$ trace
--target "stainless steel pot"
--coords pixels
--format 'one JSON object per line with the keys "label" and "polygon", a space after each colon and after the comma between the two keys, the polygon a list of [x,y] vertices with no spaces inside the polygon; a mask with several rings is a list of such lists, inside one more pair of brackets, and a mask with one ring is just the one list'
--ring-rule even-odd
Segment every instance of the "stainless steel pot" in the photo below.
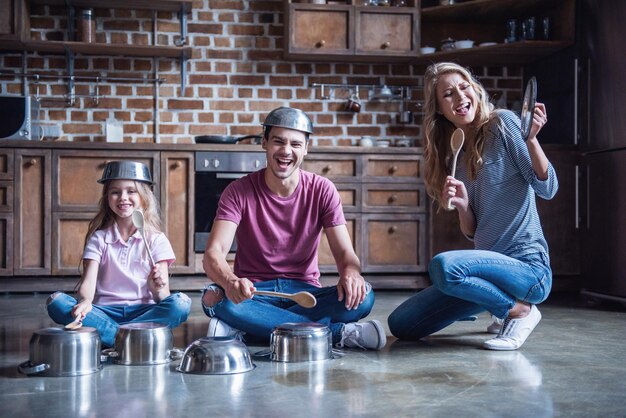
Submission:
{"label": "stainless steel pot", "polygon": [[59,328],[50,327],[35,331],[30,340],[29,346],[30,360],[20,364],[17,369],[22,373],[29,375],[54,376],[76,376],[94,373],[102,368],[100,351],[101,347],[100,337],[95,328],[85,327],[70,331]]}
{"label": "stainless steel pot", "polygon": [[272,333],[270,339],[270,359],[274,361],[287,362],[301,362],[327,360],[332,358],[332,335],[330,329],[326,326],[322,324],[312,322],[310,323],[285,323],[275,328]]}
{"label": "stainless steel pot", "polygon": [[113,363],[124,365],[155,365],[167,363],[175,359],[181,358],[182,350],[173,348],[173,335],[171,330],[165,325],[159,323],[149,322],[143,323],[130,323],[121,325],[116,335],[113,349],[104,350],[103,353],[113,359]]}
{"label": "stainless steel pot", "polygon": [[226,337],[204,337],[197,340],[190,344],[185,351],[180,364],[177,370],[182,373],[199,374],[234,374],[247,372],[252,370],[256,367],[252,362],[250,353],[244,343],[232,336]]}

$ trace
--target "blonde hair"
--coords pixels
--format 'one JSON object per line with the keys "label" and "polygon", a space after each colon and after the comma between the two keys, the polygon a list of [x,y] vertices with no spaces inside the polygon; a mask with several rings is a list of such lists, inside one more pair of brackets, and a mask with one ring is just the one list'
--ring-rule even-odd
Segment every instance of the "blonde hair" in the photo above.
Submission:
{"label": "blonde hair", "polygon": [[[161,231],[161,223],[158,205],[154,194],[150,185],[144,182],[134,181],[137,191],[139,195],[144,216],[144,229],[148,238],[153,234]],[[108,228],[115,223],[116,215],[111,209],[108,203],[108,196],[112,179],[104,183],[101,196],[98,204],[99,210],[95,217],[90,221],[84,243],[84,248],[86,248],[88,242],[91,237],[96,231]],[[75,288],[77,290],[83,280],[82,274],[83,266],[83,259],[79,265],[79,270],[81,277]]]}
{"label": "blonde hair", "polygon": [[489,103],[488,97],[484,88],[472,75],[467,69],[455,63],[443,62],[433,64],[428,67],[424,76],[424,111],[425,115],[423,123],[425,146],[425,181],[427,194],[438,203],[440,207],[446,207],[446,202],[441,200],[441,193],[446,177],[450,172],[448,164],[451,154],[449,142],[451,136],[456,127],[438,111],[436,88],[441,77],[447,74],[458,73],[468,82],[476,93],[477,101],[477,106],[475,118],[470,127],[470,134],[466,133],[465,144],[468,171],[474,180],[482,163],[482,153],[484,146],[485,131],[488,127],[488,123],[493,117],[493,105]]}

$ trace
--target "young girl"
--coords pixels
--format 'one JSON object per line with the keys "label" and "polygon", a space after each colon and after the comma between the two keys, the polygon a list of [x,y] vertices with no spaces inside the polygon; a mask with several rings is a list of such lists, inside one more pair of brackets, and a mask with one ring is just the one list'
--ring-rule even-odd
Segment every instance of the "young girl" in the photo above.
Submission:
{"label": "young girl", "polygon": [[[83,274],[77,286],[78,301],[65,293],[57,292],[50,296],[47,302],[48,313],[56,323],[66,325],[77,319],[82,319],[83,324],[99,331],[103,347],[112,347],[120,324],[132,322],[158,322],[173,328],[186,320],[190,311],[191,301],[188,296],[182,293],[169,294],[168,268],[176,259],[168,239],[160,230],[160,223],[156,200],[151,188],[152,182],[147,168],[143,163],[124,161],[114,161],[106,164],[102,178],[98,182],[104,185],[98,213],[90,223],[86,237],[83,258]],[[131,216],[134,210],[142,210],[145,219],[144,228],[148,246],[133,224]],[[151,265],[148,250],[153,257],[155,265]]]}
{"label": "young girl", "polygon": [[[448,199],[457,210],[462,233],[476,244],[474,250],[450,251],[435,256],[428,267],[433,286],[423,290],[399,306],[388,319],[391,332],[400,339],[416,340],[436,332],[455,322],[486,310],[504,321],[497,337],[485,342],[483,347],[494,350],[515,350],[521,346],[542,318],[536,305],[547,299],[552,281],[547,244],[544,238],[535,203],[535,193],[546,200],[552,198],[559,187],[556,176],[537,139],[537,135],[547,120],[546,107],[538,102],[535,108],[529,138],[525,142],[521,134],[520,119],[508,110],[495,111],[488,101],[487,93],[465,68],[453,63],[438,63],[430,66],[425,73],[425,109],[424,128],[426,145],[425,156],[426,185],[428,193],[442,208],[446,208]],[[464,130],[465,142],[459,155],[457,178],[449,176],[450,138],[456,127]]]}

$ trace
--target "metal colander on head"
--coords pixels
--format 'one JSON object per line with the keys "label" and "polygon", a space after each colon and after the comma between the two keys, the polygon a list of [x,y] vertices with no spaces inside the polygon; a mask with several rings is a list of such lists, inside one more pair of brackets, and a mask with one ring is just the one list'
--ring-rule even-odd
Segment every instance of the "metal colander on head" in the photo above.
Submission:
{"label": "metal colander on head", "polygon": [[272,126],[292,129],[312,134],[313,132],[313,128],[311,120],[302,110],[286,107],[280,107],[271,111],[267,116],[262,126]]}
{"label": "metal colander on head", "polygon": [[98,183],[102,184],[107,181],[119,179],[120,180],[134,180],[144,182],[152,185],[153,183],[149,168],[143,163],[132,161],[112,161],[107,163],[106,164],[103,173],[102,178],[98,180]]}

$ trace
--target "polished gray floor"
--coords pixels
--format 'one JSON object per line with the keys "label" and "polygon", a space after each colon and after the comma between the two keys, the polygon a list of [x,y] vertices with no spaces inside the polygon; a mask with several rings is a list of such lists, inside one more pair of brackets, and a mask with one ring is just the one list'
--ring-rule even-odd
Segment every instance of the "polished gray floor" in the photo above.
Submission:
{"label": "polished gray floor", "polygon": [[[420,343],[400,342],[391,336],[384,350],[377,352],[350,350],[341,358],[315,363],[278,363],[255,357],[256,370],[236,375],[190,375],[177,372],[175,363],[159,366],[126,366],[107,364],[97,373],[79,377],[24,377],[15,366],[29,358],[29,340],[35,330],[52,325],[44,310],[45,295],[0,295],[0,417],[238,417],[542,417],[565,416],[592,417],[626,417],[626,314],[622,306],[581,308],[570,302],[548,302],[540,307],[544,318],[522,349],[514,352],[491,352],[480,348],[481,343],[490,336],[484,332],[491,319],[485,314],[473,322],[459,323]],[[182,348],[204,334],[208,321],[199,308],[199,293],[189,293],[194,300],[193,316],[174,332],[175,345]],[[377,301],[371,317],[385,321],[386,317],[411,292],[377,292]],[[250,346],[253,353],[266,348]]]}

